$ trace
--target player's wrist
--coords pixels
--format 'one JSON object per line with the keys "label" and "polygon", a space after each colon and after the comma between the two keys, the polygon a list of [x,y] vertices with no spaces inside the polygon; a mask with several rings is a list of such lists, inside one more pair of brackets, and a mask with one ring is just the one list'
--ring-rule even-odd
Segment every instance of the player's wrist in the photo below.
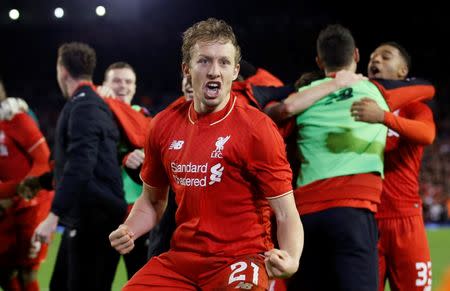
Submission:
{"label": "player's wrist", "polygon": [[378,117],[378,123],[385,124],[386,119],[387,111],[381,110],[381,111]]}

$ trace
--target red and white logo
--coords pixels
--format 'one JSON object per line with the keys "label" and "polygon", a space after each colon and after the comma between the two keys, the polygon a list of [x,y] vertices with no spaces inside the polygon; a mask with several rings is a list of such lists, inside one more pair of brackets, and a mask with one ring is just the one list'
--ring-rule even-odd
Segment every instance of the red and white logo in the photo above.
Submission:
{"label": "red and white logo", "polygon": [[226,142],[230,139],[231,136],[229,135],[225,137],[219,137],[216,142],[215,144],[216,148],[211,154],[211,158],[223,158],[222,153],[223,149],[224,151],[224,146]]}

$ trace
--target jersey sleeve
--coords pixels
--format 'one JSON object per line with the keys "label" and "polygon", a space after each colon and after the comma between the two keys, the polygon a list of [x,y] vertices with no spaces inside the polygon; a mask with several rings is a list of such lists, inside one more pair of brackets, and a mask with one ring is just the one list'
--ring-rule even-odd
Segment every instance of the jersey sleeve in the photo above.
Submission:
{"label": "jersey sleeve", "polygon": [[436,131],[431,109],[423,103],[415,102],[401,109],[406,112],[406,117],[398,116],[390,112],[386,112],[384,118],[384,124],[389,128],[393,130],[403,137],[413,142],[423,145],[428,145],[432,143],[435,137]]}
{"label": "jersey sleeve", "polygon": [[145,156],[143,164],[140,175],[143,182],[149,186],[154,187],[164,187],[169,184],[169,180],[166,173],[162,160],[162,149],[160,143],[161,139],[159,138],[158,131],[158,126],[157,126],[159,118],[154,118],[150,123],[147,133],[146,138],[146,142],[144,148]]}
{"label": "jersey sleeve", "polygon": [[273,86],[277,87],[279,86],[283,86],[283,82],[275,76],[266,70],[261,68],[258,68],[255,74],[251,76],[245,80],[247,83],[258,86]]}
{"label": "jersey sleeve", "polygon": [[433,85],[427,81],[420,79],[412,78],[414,79],[400,80],[387,80],[377,79],[371,80],[378,88],[383,95],[391,111],[394,111],[408,104],[415,102],[423,101],[432,99],[435,93],[435,89]]}
{"label": "jersey sleeve", "polygon": [[10,124],[15,130],[11,131],[12,133],[12,138],[25,150],[30,153],[37,148],[40,144],[45,142],[45,139],[42,134],[33,118],[26,113],[20,113],[15,115]]}
{"label": "jersey sleeve", "polygon": [[[26,113],[17,113],[8,125],[13,130],[9,130],[11,138],[24,150],[28,153],[29,158],[31,161],[31,167],[26,176],[37,176],[49,170],[49,166],[48,162],[50,154],[50,151],[46,142],[34,119]],[[22,178],[8,181],[0,184],[0,197],[3,198],[11,196],[11,193],[16,193],[16,189],[18,185],[24,177]]]}
{"label": "jersey sleeve", "polygon": [[252,137],[249,148],[249,168],[250,172],[257,180],[259,188],[267,199],[276,198],[291,193],[292,189],[292,172],[286,157],[285,145],[274,123],[268,117],[264,116],[261,120],[255,122],[256,126],[253,130]]}

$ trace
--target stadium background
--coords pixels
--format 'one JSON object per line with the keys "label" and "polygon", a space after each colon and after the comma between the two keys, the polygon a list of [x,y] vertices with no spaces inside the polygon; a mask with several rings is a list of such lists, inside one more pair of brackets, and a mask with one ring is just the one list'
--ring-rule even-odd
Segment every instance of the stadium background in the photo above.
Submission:
{"label": "stadium background", "polygon": [[[406,1],[376,1],[356,3],[336,1],[234,1],[144,0],[0,0],[0,37],[1,41],[0,72],[10,96],[19,96],[25,99],[39,118],[41,127],[51,146],[57,117],[64,102],[56,82],[56,50],[61,43],[69,41],[81,41],[89,43],[96,49],[98,60],[94,81],[98,84],[103,78],[103,72],[110,63],[117,61],[127,61],[136,69],[138,80],[135,102],[150,106],[154,112],[158,112],[180,94],[181,33],[194,22],[210,17],[222,18],[231,24],[235,30],[245,59],[257,66],[266,68],[287,83],[295,81],[301,73],[315,69],[315,39],[319,31],[329,23],[341,23],[352,30],[361,53],[360,72],[365,73],[369,55],[380,42],[394,40],[405,46],[413,58],[412,75],[425,78],[433,82],[437,89],[436,97],[431,103],[438,127],[438,140],[427,149],[423,164],[421,194],[424,200],[433,259],[433,281],[440,281],[442,272],[450,266],[450,230],[444,227],[448,222],[448,208],[450,192],[450,121],[448,100],[450,92],[449,56],[450,44],[446,39],[450,32],[450,26],[447,22],[447,12],[438,1],[416,4]],[[49,275],[50,257],[40,277],[44,282]],[[14,21],[8,15],[11,9],[17,9],[21,16]],[[64,17],[56,18],[53,11],[58,7],[64,8]],[[99,17],[95,12],[98,5],[105,7],[106,15]]]}

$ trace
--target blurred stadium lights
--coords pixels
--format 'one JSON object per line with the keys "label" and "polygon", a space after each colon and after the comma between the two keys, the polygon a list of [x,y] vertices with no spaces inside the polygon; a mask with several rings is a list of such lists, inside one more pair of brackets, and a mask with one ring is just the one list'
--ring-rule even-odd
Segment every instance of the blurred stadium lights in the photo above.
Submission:
{"label": "blurred stadium lights", "polygon": [[104,6],[97,6],[96,9],[96,14],[101,17],[102,15],[103,17],[106,13],[106,10]]}
{"label": "blurred stadium lights", "polygon": [[[69,1],[45,0],[34,1],[26,0],[0,0],[0,25],[19,24],[25,27],[31,27],[53,25],[55,20],[64,20],[64,24],[70,25],[73,23],[84,25],[91,25],[98,19],[109,18],[104,20],[111,24],[117,23],[121,24],[125,21],[129,21],[135,23],[142,20],[148,5],[146,1],[140,0],[112,1],[100,0],[101,1],[83,0]],[[2,4],[5,1],[12,4],[10,6]],[[13,4],[19,3],[20,7]]]}
{"label": "blurred stadium lights", "polygon": [[16,9],[11,9],[9,12],[9,18],[12,20],[17,20],[20,16],[20,12]]}
{"label": "blurred stadium lights", "polygon": [[54,14],[56,18],[62,18],[64,15],[64,11],[61,7],[57,7],[54,11]]}

